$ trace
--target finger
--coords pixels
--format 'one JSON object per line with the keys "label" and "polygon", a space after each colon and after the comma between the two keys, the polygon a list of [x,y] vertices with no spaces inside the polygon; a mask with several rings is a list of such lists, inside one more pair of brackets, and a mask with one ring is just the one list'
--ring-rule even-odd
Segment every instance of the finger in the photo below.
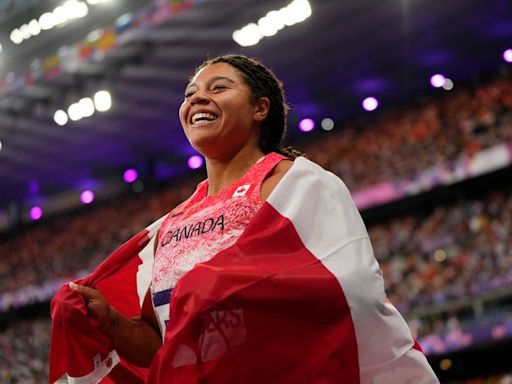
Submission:
{"label": "finger", "polygon": [[98,293],[96,289],[77,284],[73,282],[71,282],[68,284],[70,288],[84,296],[85,298],[89,299],[94,298],[98,296]]}

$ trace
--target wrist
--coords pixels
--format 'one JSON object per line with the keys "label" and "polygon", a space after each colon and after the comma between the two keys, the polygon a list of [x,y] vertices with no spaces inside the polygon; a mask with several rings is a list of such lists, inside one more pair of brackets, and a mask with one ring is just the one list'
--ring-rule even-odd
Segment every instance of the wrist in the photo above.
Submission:
{"label": "wrist", "polygon": [[120,314],[111,306],[109,306],[108,309],[107,313],[100,319],[98,319],[98,324],[97,322],[98,329],[102,332],[107,332],[110,328],[114,328],[119,326],[120,322]]}

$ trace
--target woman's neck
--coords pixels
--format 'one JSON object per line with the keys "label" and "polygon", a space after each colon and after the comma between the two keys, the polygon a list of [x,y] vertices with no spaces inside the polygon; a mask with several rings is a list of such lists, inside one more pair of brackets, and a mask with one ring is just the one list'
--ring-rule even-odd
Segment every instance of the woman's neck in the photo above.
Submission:
{"label": "woman's neck", "polygon": [[206,166],[208,178],[208,196],[215,196],[225,187],[245,175],[249,168],[264,156],[263,152],[258,148],[251,148],[237,153],[233,156],[227,158],[217,159],[206,158]]}

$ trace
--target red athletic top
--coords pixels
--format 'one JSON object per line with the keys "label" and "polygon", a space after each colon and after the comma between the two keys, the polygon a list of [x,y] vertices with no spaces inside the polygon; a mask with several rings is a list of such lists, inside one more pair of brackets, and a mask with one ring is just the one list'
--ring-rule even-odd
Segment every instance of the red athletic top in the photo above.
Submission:
{"label": "red athletic top", "polygon": [[220,251],[229,247],[238,239],[263,203],[259,193],[263,181],[272,170],[285,156],[275,153],[270,153],[252,166],[244,176],[222,189],[217,196],[208,196],[208,179],[199,183],[193,195],[187,200],[172,210],[163,223],[159,231],[159,242],[156,250],[152,275],[152,284],[151,288],[154,306],[163,335],[169,316],[169,307],[170,295],[178,280],[198,263],[205,262],[209,260]]}

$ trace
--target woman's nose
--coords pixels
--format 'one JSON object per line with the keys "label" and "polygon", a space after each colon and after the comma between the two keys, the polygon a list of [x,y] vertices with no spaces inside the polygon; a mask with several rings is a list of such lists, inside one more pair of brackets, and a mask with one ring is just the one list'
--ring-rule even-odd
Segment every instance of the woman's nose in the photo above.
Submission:
{"label": "woman's nose", "polygon": [[204,104],[209,102],[209,100],[208,96],[205,92],[201,90],[196,90],[198,91],[194,92],[190,99],[190,103],[193,104]]}

